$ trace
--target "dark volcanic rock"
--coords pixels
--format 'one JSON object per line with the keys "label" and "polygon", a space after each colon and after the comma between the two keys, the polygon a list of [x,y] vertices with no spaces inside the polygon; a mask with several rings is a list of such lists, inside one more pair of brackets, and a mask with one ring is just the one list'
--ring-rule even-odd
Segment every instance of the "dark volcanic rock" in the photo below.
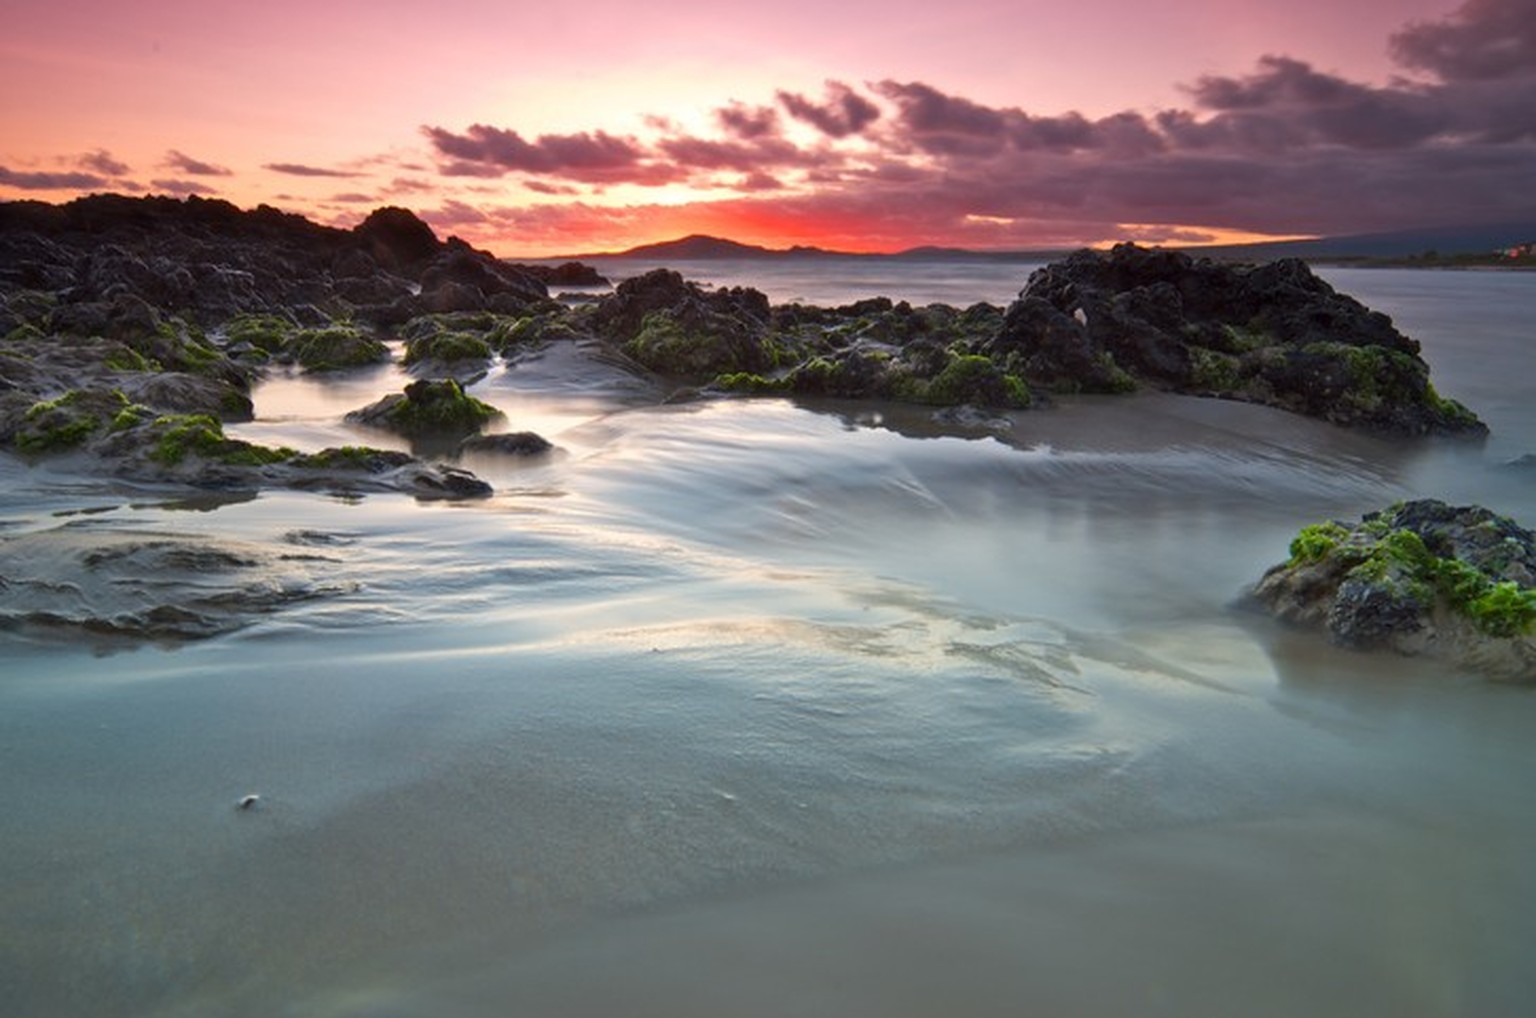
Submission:
{"label": "dark volcanic rock", "polygon": [[572,261],[556,266],[516,263],[511,266],[524,274],[539,280],[547,286],[609,286],[609,280],[603,276],[593,267],[579,262]]}
{"label": "dark volcanic rock", "polygon": [[1255,598],[1283,621],[1325,629],[1338,644],[1362,650],[1381,649],[1445,658],[1463,667],[1501,677],[1536,680],[1536,536],[1513,521],[1476,506],[1455,507],[1434,499],[1405,502],[1365,516],[1355,525],[1334,521],[1304,528],[1292,543],[1289,560],[1269,570],[1254,590]]}
{"label": "dark volcanic rock", "polygon": [[1034,272],[996,335],[981,349],[1032,383],[1060,391],[1122,391],[1139,385],[1265,403],[1343,424],[1402,434],[1484,434],[1487,430],[1468,409],[1435,393],[1417,343],[1395,330],[1389,318],[1338,292],[1294,258],[1258,266],[1235,266],[1124,244],[1107,253],[1082,251]]}
{"label": "dark volcanic rock", "polygon": [[407,209],[396,207],[385,207],[374,211],[352,231],[373,261],[403,274],[414,274],[441,249],[441,245],[431,228]]}
{"label": "dark volcanic rock", "polygon": [[742,288],[706,291],[671,270],[658,269],[622,283],[593,310],[591,320],[597,331],[647,368],[663,374],[699,378],[730,372],[760,372],[773,366],[777,358],[766,340],[771,310],[766,297],[757,290]]}
{"label": "dark volcanic rock", "polygon": [[548,440],[533,432],[520,432],[473,436],[464,440],[460,446],[460,452],[491,452],[520,457],[533,457],[543,455],[552,451],[554,447]]}
{"label": "dark volcanic rock", "polygon": [[[280,312],[302,305],[318,306],[329,318],[356,314],[374,321],[390,318],[394,304],[410,296],[413,287],[430,291],[449,281],[480,290],[482,304],[498,299],[520,305],[548,299],[543,283],[455,240],[440,242],[428,225],[404,208],[378,209],[353,231],[333,229],[264,206],[247,213],[226,202],[201,199],[140,198],[100,195],[53,207],[31,202],[0,204],[0,288],[21,287],[55,293],[61,308],[61,328],[91,328],[93,322],[67,318],[69,305],[100,304],[128,294],[162,313],[177,313],[210,328],[239,313]],[[468,299],[462,292],[438,297],[439,305],[465,306]]]}

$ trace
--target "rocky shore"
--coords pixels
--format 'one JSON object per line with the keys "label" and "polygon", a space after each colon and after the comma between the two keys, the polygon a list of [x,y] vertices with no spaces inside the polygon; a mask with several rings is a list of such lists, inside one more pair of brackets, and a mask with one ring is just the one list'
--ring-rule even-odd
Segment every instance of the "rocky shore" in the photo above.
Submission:
{"label": "rocky shore", "polygon": [[919,307],[878,297],[835,308],[772,304],[750,288],[706,289],[665,268],[621,282],[609,296],[573,307],[550,298],[546,281],[589,284],[603,281],[587,266],[511,266],[454,238],[443,241],[406,209],[381,208],[352,230],[332,229],[263,206],[247,213],[221,201],[97,196],[58,206],[21,202],[0,206],[0,446],[28,458],[75,454],[84,469],[147,480],[222,486],[282,484],[356,489],[397,488],[430,497],[484,495],[486,486],[451,466],[399,461],[376,451],[305,456],[224,438],[219,424],[250,419],[250,386],[274,365],[338,372],[387,360],[394,341],[420,384],[350,418],[416,437],[438,432],[472,438],[494,414],[456,388],[481,376],[496,359],[553,342],[578,339],[681,391],[704,395],[759,394],[894,400],[981,412],[1046,405],[1054,394],[1156,390],[1249,401],[1388,434],[1478,436],[1487,430],[1472,412],[1435,391],[1416,342],[1294,261],[1236,267],[1131,245],[1075,254],[1035,272],[1011,306]]}
{"label": "rocky shore", "polygon": [[[333,229],[265,207],[246,212],[220,201],[97,196],[58,206],[29,202],[0,204],[0,448],[29,462],[58,457],[79,473],[236,493],[274,486],[337,492],[399,491],[430,499],[478,498],[491,486],[453,463],[457,450],[525,457],[550,453],[550,442],[535,433],[482,434],[501,414],[464,390],[494,364],[559,342],[617,365],[681,399],[777,395],[887,400],[932,406],[938,419],[992,421],[1067,394],[1153,390],[1252,402],[1400,438],[1485,435],[1477,415],[1435,391],[1416,341],[1294,260],[1236,267],[1131,245],[1074,254],[1034,272],[1010,306],[924,307],[877,297],[838,307],[775,305],[753,288],[708,289],[664,268],[622,282],[600,299],[568,303],[550,298],[548,284],[603,284],[586,265],[513,266],[454,238],[444,241],[406,209],[381,208],[352,230]],[[1326,628],[1342,644],[1446,655],[1485,672],[1526,675],[1532,667],[1533,555],[1528,533],[1485,510],[1418,501],[1367,517],[1361,524],[1311,526],[1258,587],[1257,598],[1283,619]],[[358,445],[307,452],[256,445],[225,434],[224,424],[252,419],[251,386],[272,371],[346,372],[396,358],[416,381],[345,418],[448,453],[446,463]]]}

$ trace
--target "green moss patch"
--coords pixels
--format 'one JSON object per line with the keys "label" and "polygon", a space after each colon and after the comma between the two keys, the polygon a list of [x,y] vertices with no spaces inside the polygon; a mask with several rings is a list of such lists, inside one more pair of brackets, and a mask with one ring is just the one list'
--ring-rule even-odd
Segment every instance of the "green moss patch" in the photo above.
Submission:
{"label": "green moss patch", "polygon": [[230,465],[260,466],[283,462],[296,456],[294,450],[284,447],[272,448],[226,437],[217,418],[204,414],[182,414],[157,417],[148,424],[149,438],[153,443],[148,458],[168,466],[179,465],[190,455]]}
{"label": "green moss patch", "polygon": [[[1494,637],[1528,636],[1536,632],[1536,589],[1500,574],[1533,555],[1529,541],[1512,521],[1474,508],[1447,511],[1464,514],[1454,529],[1438,518],[1427,524],[1411,519],[1417,529],[1401,524],[1412,517],[1408,504],[1398,504],[1351,529],[1332,521],[1304,527],[1290,544],[1291,566],[1331,563],[1341,571],[1344,583],[1356,582],[1380,588],[1396,600],[1411,600],[1425,607],[1437,601],[1470,620],[1479,631]],[[1469,530],[1465,519],[1481,519]],[[1457,544],[1466,545],[1464,556],[1457,554]],[[1412,505],[1440,505],[1429,501]]]}
{"label": "green moss patch", "polygon": [[387,346],[381,341],[364,333],[350,323],[316,329],[305,329],[294,334],[288,345],[288,353],[305,369],[315,371],[333,370],[370,365],[387,360],[389,355]]}

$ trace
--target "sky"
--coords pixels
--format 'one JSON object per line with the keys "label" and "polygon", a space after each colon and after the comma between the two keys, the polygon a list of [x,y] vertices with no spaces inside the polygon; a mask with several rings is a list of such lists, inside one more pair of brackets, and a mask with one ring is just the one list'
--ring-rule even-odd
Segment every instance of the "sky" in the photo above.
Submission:
{"label": "sky", "polygon": [[926,245],[1018,250],[1118,242],[1195,244],[1536,219],[1536,0],[771,0],[673,0],[657,6],[618,0],[525,3],[520,0],[265,0],[238,4],[208,0],[0,0],[0,198],[58,202],[94,192],[220,197],[247,209],[263,203],[346,227],[384,204],[412,208],[439,231],[508,257],[609,251],[700,232],[773,247],[805,244],[840,250],[891,251]]}

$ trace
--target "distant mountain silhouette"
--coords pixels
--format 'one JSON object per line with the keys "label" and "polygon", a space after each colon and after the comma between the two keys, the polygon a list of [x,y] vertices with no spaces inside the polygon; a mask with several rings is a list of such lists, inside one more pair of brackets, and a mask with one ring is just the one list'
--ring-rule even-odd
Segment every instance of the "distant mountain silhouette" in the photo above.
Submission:
{"label": "distant mountain silhouette", "polygon": [[839,253],[812,247],[797,247],[789,249],[773,249],[706,235],[696,234],[677,239],[634,247],[608,256],[641,259],[666,259],[689,260],[765,258],[811,255],[823,256]]}
{"label": "distant mountain silhouette", "polygon": [[[1188,253],[1222,259],[1265,260],[1286,257],[1326,260],[1332,258],[1401,258],[1430,251],[1443,255],[1486,253],[1536,240],[1536,221],[1529,222],[1420,228],[1388,232],[1235,245],[1183,247]],[[775,249],[697,233],[683,238],[637,246],[623,251],[568,256],[579,261],[609,258],[622,258],[663,262],[729,259],[780,259],[802,257],[832,257],[926,261],[1051,261],[1069,252],[1067,248],[999,251],[924,245],[892,254],[845,252],[806,246]]]}
{"label": "distant mountain silhouette", "polygon": [[723,259],[775,259],[805,257],[827,257],[930,260],[952,259],[971,260],[1037,260],[1044,255],[1060,255],[1064,250],[1044,252],[1005,251],[978,251],[948,247],[924,246],[892,254],[842,251],[799,245],[784,249],[774,249],[707,235],[696,234],[681,238],[637,246],[623,251],[592,253],[568,256],[579,261],[608,258],[618,258],[661,261],[676,260],[681,261]]}

